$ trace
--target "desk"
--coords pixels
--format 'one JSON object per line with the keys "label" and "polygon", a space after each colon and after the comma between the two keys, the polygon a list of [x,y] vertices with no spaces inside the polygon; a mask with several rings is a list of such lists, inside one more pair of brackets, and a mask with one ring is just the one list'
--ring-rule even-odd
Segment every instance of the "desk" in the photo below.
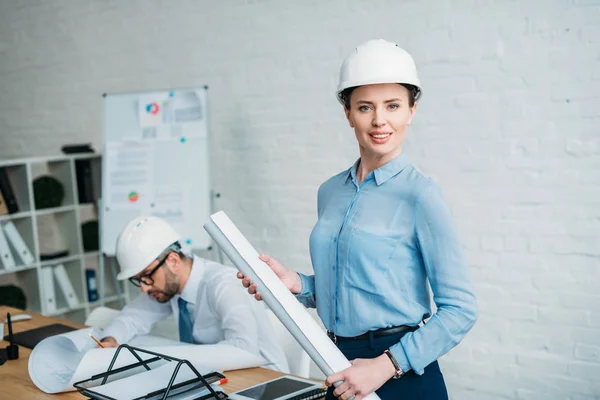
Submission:
{"label": "desk", "polygon": [[[10,360],[0,367],[0,398],[64,400],[76,399],[80,400],[85,398],[76,391],[50,395],[39,390],[29,378],[28,367],[28,361],[31,350],[23,347],[19,347],[19,360]],[[230,393],[286,374],[262,368],[250,368],[242,370],[230,371],[225,373],[228,379],[228,383],[222,386],[226,393]],[[17,322],[12,325],[14,333],[36,328],[54,323],[61,323],[79,329],[84,328],[84,325],[56,318],[45,317],[36,313],[21,310],[0,305],[0,317],[3,322],[8,311],[12,316],[24,312],[34,317],[30,320]],[[9,343],[0,339],[0,345],[3,349]]]}

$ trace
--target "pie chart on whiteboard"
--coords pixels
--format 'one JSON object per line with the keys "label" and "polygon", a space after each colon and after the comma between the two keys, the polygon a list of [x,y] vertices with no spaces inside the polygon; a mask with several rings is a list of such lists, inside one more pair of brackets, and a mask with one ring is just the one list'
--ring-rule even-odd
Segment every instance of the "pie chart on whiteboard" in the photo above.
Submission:
{"label": "pie chart on whiteboard", "polygon": [[128,196],[128,199],[130,203],[136,203],[139,199],[139,194],[135,191],[131,191]]}
{"label": "pie chart on whiteboard", "polygon": [[154,115],[158,114],[158,113],[160,110],[160,105],[155,102],[153,102],[146,105],[146,109],[147,113]]}

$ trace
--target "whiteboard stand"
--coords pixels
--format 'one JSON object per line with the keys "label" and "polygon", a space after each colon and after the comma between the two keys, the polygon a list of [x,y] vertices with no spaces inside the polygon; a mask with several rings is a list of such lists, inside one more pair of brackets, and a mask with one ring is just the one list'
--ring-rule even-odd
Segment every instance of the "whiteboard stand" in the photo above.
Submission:
{"label": "whiteboard stand", "polygon": [[103,209],[102,198],[98,198],[99,222],[99,228],[100,232],[99,237],[99,247],[100,251],[98,271],[98,280],[97,284],[99,295],[99,303],[101,307],[105,307],[105,260],[107,256],[102,250],[102,243],[103,237],[102,233],[103,229],[103,219],[101,216],[101,210]]}
{"label": "whiteboard stand", "polygon": [[[216,251],[217,255],[217,260],[220,264],[224,264],[224,261],[222,249],[216,244],[215,240],[211,237],[211,240],[212,244],[209,248],[208,250],[212,250]],[[215,213],[216,211],[215,203],[215,199],[219,199],[221,197],[220,193],[215,193],[214,190],[211,194],[211,214]]]}
{"label": "whiteboard stand", "polygon": [[118,298],[121,310],[125,304],[125,300],[123,296],[122,297],[121,285],[120,281],[117,279],[118,271],[116,271],[116,263],[117,265],[116,257],[109,257],[108,260],[110,276],[111,276],[111,281],[114,282],[116,294]]}

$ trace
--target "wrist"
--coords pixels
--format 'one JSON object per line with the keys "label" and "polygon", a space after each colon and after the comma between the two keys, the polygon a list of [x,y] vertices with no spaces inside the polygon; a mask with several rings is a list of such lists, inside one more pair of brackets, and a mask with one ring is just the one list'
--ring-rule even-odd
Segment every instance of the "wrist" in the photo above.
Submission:
{"label": "wrist", "polygon": [[291,292],[295,294],[300,294],[302,291],[303,286],[301,277],[298,273],[294,271],[290,271],[292,275],[292,282],[294,282]]}
{"label": "wrist", "polygon": [[384,353],[378,357],[379,364],[381,365],[384,372],[385,372],[384,376],[386,377],[386,380],[392,379],[395,375],[396,371],[388,356]]}
{"label": "wrist", "polygon": [[403,373],[402,369],[397,361],[389,349],[387,349],[383,352],[385,353],[382,355],[386,357],[394,370],[394,375],[393,373],[392,378],[396,379],[400,378],[403,374]]}

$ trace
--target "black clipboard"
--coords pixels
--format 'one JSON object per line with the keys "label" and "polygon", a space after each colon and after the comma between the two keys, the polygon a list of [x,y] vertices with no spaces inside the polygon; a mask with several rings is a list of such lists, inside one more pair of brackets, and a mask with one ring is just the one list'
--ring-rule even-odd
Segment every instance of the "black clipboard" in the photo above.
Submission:
{"label": "black clipboard", "polygon": [[[76,330],[76,328],[70,327],[59,323],[55,323],[37,328],[13,334],[13,341],[14,343],[26,348],[33,349],[39,342],[48,337],[69,332]],[[4,340],[8,341],[8,336],[4,336]]]}
{"label": "black clipboard", "polygon": [[[119,400],[94,391],[93,389],[106,383],[110,378],[134,369],[141,367],[149,371],[159,361],[163,360],[177,364],[169,381],[168,385],[164,388],[156,391],[150,392],[143,396],[137,398],[134,400],[151,400],[158,399],[167,400],[170,396],[174,396],[204,387],[208,389],[209,393],[199,397],[195,400],[217,400],[228,399],[228,395],[223,392],[212,389],[211,383],[218,381],[226,377],[218,372],[213,372],[204,376],[200,374],[188,360],[184,360],[123,344],[118,347],[106,372],[95,375],[86,380],[74,383],[74,387],[83,395],[91,399],[106,400]],[[122,349],[129,351],[138,361],[134,363],[118,368],[113,369]],[[197,377],[186,381],[175,384],[174,383],[180,368],[184,365],[188,366]],[[144,360],[139,353],[155,356]]]}

